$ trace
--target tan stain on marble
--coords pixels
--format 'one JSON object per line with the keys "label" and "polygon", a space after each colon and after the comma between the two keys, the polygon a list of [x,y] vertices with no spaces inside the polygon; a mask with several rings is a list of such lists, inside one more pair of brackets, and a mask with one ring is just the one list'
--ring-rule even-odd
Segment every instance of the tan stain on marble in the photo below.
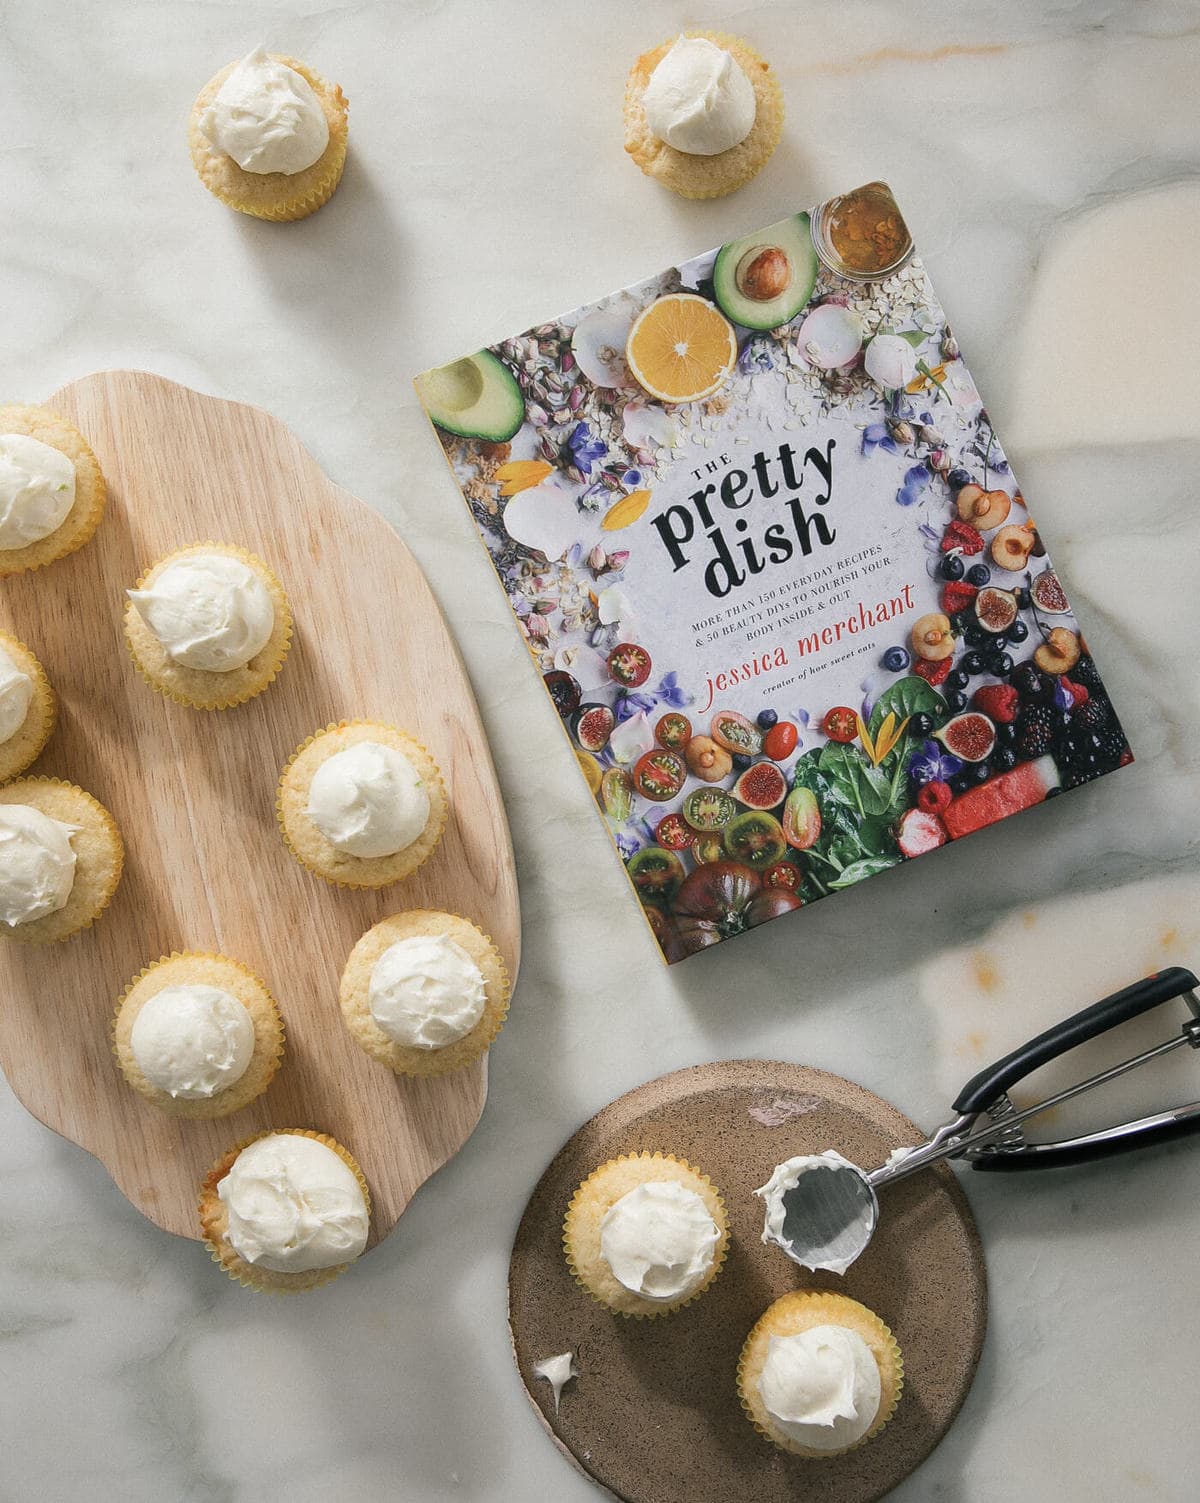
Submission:
{"label": "tan stain on marble", "polygon": [[1166,927],[1159,936],[1159,945],[1164,951],[1179,950],[1179,935],[1176,927]]}
{"label": "tan stain on marble", "polygon": [[1037,915],[1034,911],[1030,910],[1022,914],[1021,919],[1023,925],[1027,928],[1031,928],[1035,927],[1038,921]]}
{"label": "tan stain on marble", "polygon": [[804,71],[831,76],[845,76],[893,62],[910,63],[925,63],[959,57],[981,58],[1002,54],[1008,50],[1005,46],[997,44],[973,46],[949,44],[931,49],[919,49],[890,46],[876,49],[839,62],[818,63]]}
{"label": "tan stain on marble", "polygon": [[981,991],[992,993],[997,989],[1000,979],[999,973],[992,959],[984,952],[976,952],[973,958],[974,979]]}

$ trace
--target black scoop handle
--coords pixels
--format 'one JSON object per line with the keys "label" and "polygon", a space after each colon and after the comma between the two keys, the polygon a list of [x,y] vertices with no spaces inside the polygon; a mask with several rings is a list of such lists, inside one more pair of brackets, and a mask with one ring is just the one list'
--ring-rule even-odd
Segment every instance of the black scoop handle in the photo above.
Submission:
{"label": "black scoop handle", "polygon": [[1170,967],[1132,984],[1055,1025],[974,1076],[963,1088],[953,1105],[956,1112],[969,1115],[985,1110],[1016,1083],[1044,1064],[1075,1047],[1139,1015],[1200,986],[1195,975],[1184,968]]}
{"label": "black scoop handle", "polygon": [[971,1161],[972,1170],[996,1172],[1067,1167],[1089,1163],[1200,1133],[1200,1103],[1190,1114],[1151,1126],[1130,1125],[1130,1130],[1113,1137],[1099,1137],[1090,1142],[1086,1137],[1075,1142],[1039,1146],[1036,1151],[1002,1152],[983,1154]]}

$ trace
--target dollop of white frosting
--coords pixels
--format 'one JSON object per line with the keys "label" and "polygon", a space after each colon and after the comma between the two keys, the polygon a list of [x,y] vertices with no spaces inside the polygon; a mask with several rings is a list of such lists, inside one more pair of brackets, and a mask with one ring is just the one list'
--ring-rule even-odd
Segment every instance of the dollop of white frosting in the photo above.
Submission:
{"label": "dollop of white frosting", "polygon": [[76,489],[75,467],[68,455],[36,438],[20,434],[2,434],[0,438],[0,550],[20,549],[47,536],[62,524],[74,504]]}
{"label": "dollop of white frosting", "polygon": [[648,1181],[619,1198],[601,1218],[600,1252],[616,1279],[630,1291],[648,1300],[669,1301],[682,1298],[699,1286],[712,1268],[721,1234],[700,1194],[674,1181]]}
{"label": "dollop of white frosting", "polygon": [[214,553],[189,555],[169,563],[146,588],[126,592],[147,625],[173,662],[188,668],[211,672],[226,672],[241,668],[266,646],[274,627],[274,601],[260,576],[240,559]]}
{"label": "dollop of white frosting", "polygon": [[453,940],[443,935],[419,935],[395,941],[375,963],[370,977],[368,1003],[373,1020],[391,1040],[405,1046],[430,1050],[444,1047],[468,1035],[483,1015],[486,999],[484,976],[469,954]]}
{"label": "dollop of white frosting", "polygon": [[358,858],[388,857],[411,845],[423,832],[430,814],[430,800],[418,772],[406,756],[390,746],[364,740],[334,754],[321,763],[311,779],[306,814],[336,849]]}
{"label": "dollop of white frosting", "polygon": [[753,86],[731,54],[705,38],[680,37],[656,66],[647,83],[642,102],[648,126],[657,138],[684,153],[707,156],[722,153],[743,141],[754,127],[756,104]]}
{"label": "dollop of white frosting", "polygon": [[814,1450],[833,1451],[848,1448],[868,1433],[878,1414],[881,1396],[881,1380],[878,1364],[867,1343],[858,1333],[836,1325],[825,1325],[787,1336],[772,1335],[769,1339],[768,1354],[757,1385],[772,1424],[797,1443]]}
{"label": "dollop of white frosting", "polygon": [[351,1169],[331,1147],[314,1139],[290,1133],[277,1133],[258,1139],[242,1151],[218,1186],[218,1194],[227,1209],[227,1238],[238,1255],[249,1263],[279,1272],[299,1272],[332,1267],[355,1259],[365,1249],[370,1215],[360,1184]]}
{"label": "dollop of white frosting", "polygon": [[145,1001],[135,1018],[130,1035],[130,1048],[143,1075],[157,1088],[180,1100],[207,1100],[241,1080],[254,1053],[254,1027],[246,1007],[233,994],[211,985],[187,983],[166,986]]}
{"label": "dollop of white frosting", "polygon": [[323,154],[329,142],[329,128],[321,103],[308,82],[294,69],[271,58],[260,45],[237,64],[200,118],[200,129],[212,145],[232,158],[243,170],[257,174],[281,173],[292,176],[312,166]]}
{"label": "dollop of white frosting", "polygon": [[777,1165],[767,1183],[753,1192],[766,1202],[762,1242],[780,1247],[803,1266],[813,1271],[827,1271],[841,1275],[859,1256],[869,1241],[875,1225],[873,1214],[868,1210],[848,1228],[826,1259],[800,1257],[796,1246],[784,1234],[785,1209],[784,1196],[796,1187],[805,1173],[834,1166],[860,1172],[855,1165],[835,1150],[826,1150],[819,1154],[795,1156]]}
{"label": "dollop of white frosting", "polygon": [[552,1388],[556,1414],[559,1409],[562,1391],[566,1383],[578,1377],[579,1373],[571,1351],[550,1357],[534,1364],[533,1373],[548,1382]]}
{"label": "dollop of white frosting", "polygon": [[33,682],[29,675],[20,669],[10,654],[0,645],[0,744],[7,743],[20,729],[26,720],[33,693]]}
{"label": "dollop of white frosting", "polygon": [[34,807],[18,804],[0,804],[0,920],[10,928],[42,918],[63,908],[69,899],[74,880],[76,857],[69,840],[79,828],[54,820]]}

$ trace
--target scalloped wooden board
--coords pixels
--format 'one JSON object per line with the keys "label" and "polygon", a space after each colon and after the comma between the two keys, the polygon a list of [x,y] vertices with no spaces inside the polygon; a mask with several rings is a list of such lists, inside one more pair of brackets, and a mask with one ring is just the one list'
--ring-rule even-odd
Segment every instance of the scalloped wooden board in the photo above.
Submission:
{"label": "scalloped wooden board", "polygon": [[[60,721],[32,772],[70,779],[98,797],[114,814],[126,841],[126,869],[116,897],[92,929],[47,948],[0,939],[0,1062],[16,1095],[37,1118],[101,1159],[126,1197],[159,1227],[198,1238],[196,1203],[201,1177],[231,1144],[269,1126],[310,1126],[334,1135],[358,1157],[373,1194],[371,1246],[388,1234],[419,1186],[462,1146],[479,1121],[487,1092],[487,1063],[425,1082],[398,1077],[360,1051],[343,1027],[336,992],[344,959],[362,931],[389,913],[420,906],[458,912],[492,935],[515,982],[519,958],[519,906],[510,835],[488,746],[466,672],[436,602],[409,550],[385,520],[329,480],[285,425],[257,408],[211,398],[152,374],[112,370],[71,383],[45,401],[79,427],[96,452],[109,486],[108,511],[87,546],[44,570],[0,581],[0,625],[36,652],[58,696]],[[440,847],[416,874],[377,893],[338,889],[308,874],[289,855],[275,821],[275,790],[281,767],[303,738],[330,722],[352,717],[386,719],[412,732],[433,752],[446,780],[451,812]],[[215,1122],[175,1120],[144,1101],[126,1085],[111,1054],[110,1025],[117,997],[135,972],[165,953],[188,948],[226,952],[260,974],[281,1006],[288,1038],[284,1062],[269,1090],[246,1110]],[[151,689],[133,668],[121,630],[124,593],[148,564],[175,547],[211,539],[244,545],[270,563],[288,590],[295,618],[293,647],[279,677],[261,696],[230,711],[204,712],[178,706]]]}

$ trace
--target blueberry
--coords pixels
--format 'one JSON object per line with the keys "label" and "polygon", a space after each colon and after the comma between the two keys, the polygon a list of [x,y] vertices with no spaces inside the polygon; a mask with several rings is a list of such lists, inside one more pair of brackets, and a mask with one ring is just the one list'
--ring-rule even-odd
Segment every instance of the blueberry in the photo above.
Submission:
{"label": "blueberry", "polygon": [[947,482],[951,489],[956,491],[971,482],[971,476],[965,468],[957,467],[949,471],[946,476]]}
{"label": "blueberry", "polygon": [[731,759],[733,769],[739,773],[744,771],[750,767],[752,759],[748,756],[740,753],[733,753]]}
{"label": "blueberry", "polygon": [[996,652],[989,657],[987,663],[988,671],[998,677],[1004,678],[1013,671],[1013,658],[1007,652]]}
{"label": "blueberry", "polygon": [[1002,746],[998,745],[992,756],[992,762],[997,771],[1008,771],[1016,764],[1016,754],[1011,746]]}
{"label": "blueberry", "polygon": [[957,690],[948,693],[945,697],[947,706],[952,712],[958,713],[966,709],[967,703],[967,698],[966,694]]}
{"label": "blueberry", "polygon": [[989,583],[991,576],[991,570],[984,564],[975,564],[967,571],[966,578],[969,583],[981,589]]}
{"label": "blueberry", "polygon": [[957,794],[963,793],[973,784],[974,780],[969,770],[956,775],[949,780],[949,785],[952,791]]}
{"label": "blueberry", "polygon": [[[978,651],[968,651],[961,660],[961,670],[970,676],[976,676],[984,671],[984,658]],[[968,641],[971,639],[968,634]]]}
{"label": "blueberry", "polygon": [[976,624],[968,627],[964,635],[968,645],[976,648],[981,647],[989,643],[991,639],[991,633],[981,626]]}
{"label": "blueberry", "polygon": [[933,729],[933,719],[928,713],[919,713],[912,716],[910,723],[910,728],[915,736],[927,737]]}
{"label": "blueberry", "polygon": [[1017,734],[1015,724],[1011,723],[999,723],[996,728],[996,736],[997,746],[1003,748],[1009,748],[1015,743]]}
{"label": "blueberry", "polygon": [[954,669],[947,676],[945,682],[947,689],[951,691],[964,689],[970,680],[968,674],[960,669]]}
{"label": "blueberry", "polygon": [[1030,608],[1032,602],[1030,592],[1027,587],[1022,587],[1016,591],[1017,601],[1019,608],[1023,610]]}
{"label": "blueberry", "polygon": [[[909,652],[901,646],[893,646],[886,650],[883,656],[883,666],[889,671],[896,673],[901,672],[909,666],[911,660]],[[774,724],[776,718],[772,712],[765,712],[771,714],[771,724]],[[759,719],[762,724],[762,715]]]}
{"label": "blueberry", "polygon": [[1033,662],[1024,662],[1013,671],[1011,682],[1023,699],[1031,703],[1042,703],[1046,696],[1045,682],[1040,671]]}
{"label": "blueberry", "polygon": [[984,761],[973,765],[969,770],[971,780],[975,783],[983,783],[991,776],[991,769],[988,762]]}
{"label": "blueberry", "polygon": [[769,730],[778,723],[778,713],[771,709],[764,709],[759,712],[756,718],[758,726],[764,730]]}
{"label": "blueberry", "polygon": [[950,581],[956,581],[962,579],[965,569],[962,559],[958,554],[948,554],[941,560],[940,569],[943,578]]}
{"label": "blueberry", "polygon": [[1014,620],[1007,630],[1006,635],[1009,642],[1016,644],[1024,642],[1028,637],[1029,633],[1026,624],[1019,620]]}

